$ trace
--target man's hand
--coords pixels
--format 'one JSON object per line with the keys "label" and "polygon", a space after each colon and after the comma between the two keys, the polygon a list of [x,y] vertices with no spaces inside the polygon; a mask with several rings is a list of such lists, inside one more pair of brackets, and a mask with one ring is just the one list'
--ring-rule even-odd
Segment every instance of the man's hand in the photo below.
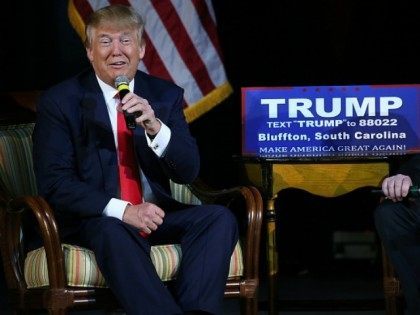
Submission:
{"label": "man's hand", "polygon": [[135,119],[136,123],[144,128],[148,134],[152,136],[157,134],[160,130],[161,124],[159,120],[155,116],[154,111],[148,101],[131,92],[129,92],[122,100],[122,106],[119,105],[117,109],[120,110],[126,110],[128,113],[139,112],[142,114]]}
{"label": "man's hand", "polygon": [[412,181],[410,177],[402,174],[397,174],[397,175],[389,177],[384,180],[382,184],[382,189],[385,196],[389,199],[393,200],[394,202],[399,201],[406,197],[409,191],[410,186],[412,186]]}
{"label": "man's hand", "polygon": [[165,214],[163,210],[154,204],[146,202],[138,205],[127,205],[122,220],[127,223],[133,226],[138,228],[147,234],[149,234],[154,231],[162,224]]}

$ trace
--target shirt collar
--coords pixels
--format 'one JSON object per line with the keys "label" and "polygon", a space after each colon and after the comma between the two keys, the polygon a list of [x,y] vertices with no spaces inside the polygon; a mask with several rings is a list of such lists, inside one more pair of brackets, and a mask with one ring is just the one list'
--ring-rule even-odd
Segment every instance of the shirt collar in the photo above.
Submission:
{"label": "shirt collar", "polygon": [[[96,75],[99,85],[103,93],[105,99],[107,103],[111,101],[115,96],[118,92],[118,90],[113,87],[109,85],[103,81]],[[129,90],[132,91],[134,90],[134,77],[129,83]]]}

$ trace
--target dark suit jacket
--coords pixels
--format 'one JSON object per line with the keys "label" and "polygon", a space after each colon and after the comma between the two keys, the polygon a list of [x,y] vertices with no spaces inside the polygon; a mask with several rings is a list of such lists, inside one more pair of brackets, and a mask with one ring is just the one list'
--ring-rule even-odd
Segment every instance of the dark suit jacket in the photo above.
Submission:
{"label": "dark suit jacket", "polygon": [[[60,225],[71,230],[78,225],[83,218],[101,215],[104,208],[112,197],[119,198],[119,181],[116,149],[108,113],[103,95],[93,71],[89,70],[53,87],[44,93],[37,107],[37,120],[34,133],[34,165],[39,193],[47,199],[55,211]],[[199,157],[196,143],[189,131],[183,112],[183,90],[176,85],[138,71],[135,77],[134,93],[148,100],[158,118],[170,128],[172,133],[170,141],[164,155],[160,158],[148,147],[143,128],[139,127],[134,130],[135,149],[139,164],[147,179],[160,206],[166,211],[181,207],[170,196],[169,179],[179,183],[189,183],[195,179],[199,170]]]}

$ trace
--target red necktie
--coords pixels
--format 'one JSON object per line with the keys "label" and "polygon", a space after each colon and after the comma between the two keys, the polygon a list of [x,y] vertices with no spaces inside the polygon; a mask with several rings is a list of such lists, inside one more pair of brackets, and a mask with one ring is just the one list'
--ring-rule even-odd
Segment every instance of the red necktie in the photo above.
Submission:
{"label": "red necktie", "polygon": [[[142,190],[140,181],[138,165],[135,156],[133,140],[133,134],[132,130],[128,129],[126,125],[124,115],[121,111],[117,111],[117,131],[118,153],[120,188],[121,199],[129,202],[134,205],[142,203]],[[143,237],[147,237],[147,233],[141,232],[140,233]]]}

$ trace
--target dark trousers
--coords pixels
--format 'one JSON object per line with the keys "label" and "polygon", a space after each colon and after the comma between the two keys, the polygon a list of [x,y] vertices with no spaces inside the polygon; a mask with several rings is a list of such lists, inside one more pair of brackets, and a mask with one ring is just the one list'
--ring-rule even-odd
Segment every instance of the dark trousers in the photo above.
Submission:
{"label": "dark trousers", "polygon": [[420,299],[419,294],[420,280],[420,208],[418,204],[406,202],[394,202],[387,200],[380,204],[375,213],[375,224],[386,251],[400,279],[406,302],[408,314],[420,314]]}
{"label": "dark trousers", "polygon": [[[138,230],[117,219],[109,217],[99,217],[86,220],[82,226],[79,236],[82,245],[91,248],[94,252],[100,269],[109,285],[122,305],[126,313],[130,315],[159,315],[182,314],[187,311],[198,310],[207,312],[211,314],[221,314],[223,298],[232,252],[238,239],[237,223],[233,214],[225,207],[213,205],[203,205],[173,212],[166,212],[163,224],[146,239],[139,236]],[[150,254],[150,246],[167,242],[181,244],[182,259],[176,281],[175,293],[171,293],[159,278],[151,261]]]}

